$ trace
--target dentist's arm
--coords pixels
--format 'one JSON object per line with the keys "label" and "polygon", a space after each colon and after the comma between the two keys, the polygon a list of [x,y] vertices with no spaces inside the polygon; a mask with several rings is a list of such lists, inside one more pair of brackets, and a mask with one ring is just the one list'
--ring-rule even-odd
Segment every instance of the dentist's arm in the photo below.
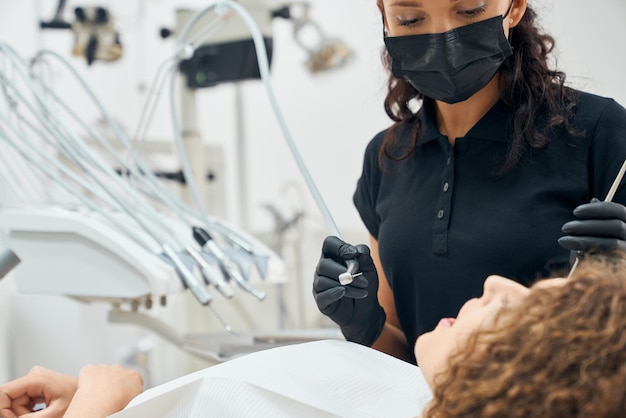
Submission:
{"label": "dentist's arm", "polygon": [[373,236],[370,236],[370,244],[371,254],[379,279],[378,300],[386,315],[386,322],[378,338],[371,347],[408,362],[413,362],[412,348],[409,349],[405,336],[401,329],[397,315],[392,290],[386,277],[380,260],[378,242]]}

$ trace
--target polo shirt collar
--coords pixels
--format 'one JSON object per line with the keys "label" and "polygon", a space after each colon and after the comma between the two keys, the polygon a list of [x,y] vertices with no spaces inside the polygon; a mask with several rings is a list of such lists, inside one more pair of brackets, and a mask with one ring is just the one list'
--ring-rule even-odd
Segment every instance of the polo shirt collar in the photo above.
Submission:
{"label": "polo shirt collar", "polygon": [[[471,138],[489,140],[500,142],[509,142],[512,137],[512,123],[515,112],[515,110],[507,105],[500,99],[466,134],[466,138]],[[437,124],[434,100],[428,98],[424,98],[422,107],[419,112],[422,123],[420,127],[419,141],[418,144],[425,144],[441,136]]]}

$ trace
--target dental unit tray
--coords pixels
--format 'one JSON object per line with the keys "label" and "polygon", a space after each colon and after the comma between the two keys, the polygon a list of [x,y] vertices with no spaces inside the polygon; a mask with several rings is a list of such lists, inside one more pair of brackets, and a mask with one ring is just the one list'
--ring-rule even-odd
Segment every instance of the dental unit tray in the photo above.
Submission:
{"label": "dental unit tray", "polygon": [[[238,356],[264,349],[325,339],[344,339],[338,329],[277,330],[273,332],[180,334],[175,327],[151,315],[149,309],[138,309],[149,300],[155,300],[186,291],[173,266],[157,254],[139,245],[124,234],[111,227],[96,214],[84,211],[71,211],[60,208],[49,208],[44,210],[0,209],[0,228],[7,231],[10,248],[24,260],[13,273],[17,289],[20,293],[65,296],[84,302],[103,302],[112,304],[108,317],[110,323],[131,324],[151,330],[168,342],[199,358],[217,361],[225,361]],[[258,266],[250,266],[248,277],[252,283],[283,283],[286,279],[285,263],[267,249],[266,276],[261,276]],[[255,250],[262,250],[261,244],[246,236],[247,242],[255,244]],[[124,306],[131,302],[132,310]],[[188,231],[181,226],[181,234]]]}
{"label": "dental unit tray", "polygon": [[[31,210],[0,210],[0,227],[8,232],[9,245],[22,260],[22,264],[13,272],[18,292],[30,294],[63,295],[88,302],[125,302],[147,298],[158,299],[167,295],[184,292],[185,288],[174,267],[155,251],[145,248],[110,226],[96,214],[86,211],[72,211],[58,208]],[[286,269],[283,261],[268,249],[263,254],[263,269],[258,268],[251,259],[246,269],[243,263],[239,263],[250,283],[283,283],[286,279]],[[192,233],[181,224],[180,233],[188,236]],[[263,277],[260,270],[265,270]],[[119,215],[124,222],[123,214]],[[262,244],[254,243],[262,248]]]}

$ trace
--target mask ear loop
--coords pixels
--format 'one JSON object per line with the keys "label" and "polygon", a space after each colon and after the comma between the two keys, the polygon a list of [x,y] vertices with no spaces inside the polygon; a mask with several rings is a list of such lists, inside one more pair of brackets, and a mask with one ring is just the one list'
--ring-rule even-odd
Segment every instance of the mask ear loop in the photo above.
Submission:
{"label": "mask ear loop", "polygon": [[[513,47],[512,42],[513,32],[513,28],[509,26],[509,32],[508,41],[511,47],[512,49]],[[511,2],[507,10],[507,11],[503,17],[503,21],[510,13],[514,4],[515,0],[511,0]],[[512,24],[513,23],[513,19],[511,17],[508,23]]]}
{"label": "mask ear loop", "polygon": [[386,38],[388,35],[386,30],[386,26],[384,12],[385,11],[381,12],[382,30],[383,34],[383,38]]}
{"label": "mask ear loop", "polygon": [[[503,20],[509,15],[512,9],[513,5],[515,1],[516,0],[511,0],[511,2],[506,12],[503,16]],[[511,18],[510,24],[511,23],[513,23]]]}

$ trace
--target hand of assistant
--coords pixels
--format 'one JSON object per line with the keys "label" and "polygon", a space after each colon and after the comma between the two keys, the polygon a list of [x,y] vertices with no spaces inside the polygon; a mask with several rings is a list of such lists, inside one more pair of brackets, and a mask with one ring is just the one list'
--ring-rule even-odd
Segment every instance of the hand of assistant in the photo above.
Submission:
{"label": "hand of assistant", "polygon": [[578,220],[570,221],[563,225],[562,230],[566,235],[558,240],[560,245],[570,250],[575,251],[603,250],[626,249],[626,207],[620,203],[601,201],[595,198],[591,202],[574,208],[574,214]]}
{"label": "hand of assistant", "polygon": [[[314,275],[313,292],[316,303],[320,311],[339,325],[343,334],[347,340],[367,346],[371,346],[378,337],[384,325],[386,318],[384,311],[380,305],[377,298],[378,284],[378,276],[368,247],[364,245],[353,246],[333,236],[325,238],[322,248],[322,253]],[[354,278],[351,284],[344,286],[339,283],[338,276],[346,271],[345,260],[354,259],[358,264],[358,272],[363,273]]]}
{"label": "hand of assistant", "polygon": [[[62,417],[67,409],[69,404],[77,389],[77,379],[73,377],[64,375],[41,367],[34,367],[26,376],[19,378],[4,385],[0,386],[0,417],[5,418],[24,417],[49,418]],[[37,412],[33,412],[33,408],[39,404],[45,404],[46,408]]]}

